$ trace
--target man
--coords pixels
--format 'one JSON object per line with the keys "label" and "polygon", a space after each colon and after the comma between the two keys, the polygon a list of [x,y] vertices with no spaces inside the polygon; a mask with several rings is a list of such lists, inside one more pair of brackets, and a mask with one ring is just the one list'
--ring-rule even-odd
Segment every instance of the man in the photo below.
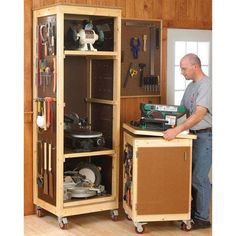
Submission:
{"label": "man", "polygon": [[193,133],[197,135],[197,139],[193,140],[192,167],[192,203],[191,216],[193,221],[192,226],[193,229],[202,228],[206,228],[211,226],[209,219],[209,210],[211,195],[211,185],[209,181],[208,174],[211,167],[212,159],[212,94],[211,81],[203,72],[201,68],[201,62],[198,56],[194,54],[187,54],[181,59],[180,63],[181,73],[185,78],[187,80],[193,80],[187,87],[181,102],[181,105],[183,105],[188,109],[189,115],[185,122],[174,128],[166,130],[163,137],[167,140],[172,140],[181,132],[188,129]]}

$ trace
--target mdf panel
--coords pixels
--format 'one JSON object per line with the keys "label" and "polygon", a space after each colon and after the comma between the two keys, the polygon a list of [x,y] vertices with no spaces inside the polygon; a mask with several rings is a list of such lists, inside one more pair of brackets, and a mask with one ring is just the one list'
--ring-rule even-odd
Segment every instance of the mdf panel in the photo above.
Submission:
{"label": "mdf panel", "polygon": [[189,212],[190,180],[190,147],[148,147],[150,148],[143,147],[139,147],[137,151],[137,202],[137,213],[141,215],[156,214],[176,214],[187,213]]}

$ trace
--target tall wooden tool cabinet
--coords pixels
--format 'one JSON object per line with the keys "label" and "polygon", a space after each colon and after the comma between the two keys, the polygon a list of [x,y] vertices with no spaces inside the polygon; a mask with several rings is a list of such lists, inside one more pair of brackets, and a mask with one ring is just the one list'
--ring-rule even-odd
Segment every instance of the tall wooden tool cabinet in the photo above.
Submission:
{"label": "tall wooden tool cabinet", "polygon": [[180,220],[188,222],[191,216],[191,182],[192,160],[192,140],[197,137],[191,134],[185,135],[180,135],[175,139],[171,141],[167,141],[162,138],[163,134],[162,132],[144,130],[135,128],[127,124],[124,124],[124,156],[123,179],[123,206],[128,219],[132,220],[135,226],[135,230],[139,233],[144,232],[144,226],[147,222],[156,221],[165,221]]}
{"label": "tall wooden tool cabinet", "polygon": [[[112,219],[116,219],[118,212],[118,183],[120,115],[120,91],[121,9],[59,4],[44,8],[34,10],[33,15],[33,66],[33,99],[34,120],[33,137],[33,173],[34,193],[33,200],[39,217],[44,209],[58,216],[60,228],[66,228],[68,224],[67,216],[106,210],[111,210]],[[65,147],[64,114],[74,114],[85,119],[89,125],[89,129],[103,134],[105,145],[95,149],[77,149]],[[81,163],[86,165],[96,167],[100,174],[100,181],[103,188],[99,193],[91,197],[67,198],[65,186],[65,171],[74,171]],[[77,33],[80,28],[84,29],[86,41],[86,48],[82,49],[77,40]],[[95,43],[90,41],[95,36],[95,31],[99,38]],[[89,173],[94,174],[90,168]],[[79,37],[84,37],[80,33]]]}

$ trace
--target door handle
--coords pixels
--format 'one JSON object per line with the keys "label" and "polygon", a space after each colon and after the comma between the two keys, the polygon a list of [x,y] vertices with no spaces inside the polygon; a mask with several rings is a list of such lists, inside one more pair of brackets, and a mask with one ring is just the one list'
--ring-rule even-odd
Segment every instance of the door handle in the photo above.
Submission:
{"label": "door handle", "polygon": [[187,159],[187,154],[188,153],[184,152],[184,161],[188,160]]}

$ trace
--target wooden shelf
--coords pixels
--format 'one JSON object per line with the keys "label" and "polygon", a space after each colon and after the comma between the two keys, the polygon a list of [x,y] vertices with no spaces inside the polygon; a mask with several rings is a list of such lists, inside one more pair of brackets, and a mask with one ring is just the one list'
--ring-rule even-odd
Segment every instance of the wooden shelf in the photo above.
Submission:
{"label": "wooden shelf", "polygon": [[90,56],[95,57],[99,56],[99,58],[104,57],[113,58],[118,56],[118,53],[113,51],[87,51],[71,50],[65,50],[64,52],[65,56]]}
{"label": "wooden shelf", "polygon": [[[124,123],[123,126],[124,129],[136,135],[152,136],[157,137],[163,137],[163,131],[161,131],[147,130],[136,127],[134,127],[129,124]],[[187,133],[188,132],[183,132],[176,136],[176,138],[187,139],[196,139],[197,137],[196,135]]]}
{"label": "wooden shelf", "polygon": [[84,157],[91,156],[109,155],[111,156],[115,154],[115,150],[111,149],[106,149],[108,150],[103,150],[88,152],[78,152],[74,153],[76,152],[65,153],[64,156],[66,158]]}
{"label": "wooden shelf", "polygon": [[106,196],[97,196],[90,199],[76,199],[70,200],[66,202],[64,202],[63,206],[65,207],[69,207],[82,205],[87,204],[93,204],[97,203],[110,201],[114,200],[114,196],[108,195]]}

